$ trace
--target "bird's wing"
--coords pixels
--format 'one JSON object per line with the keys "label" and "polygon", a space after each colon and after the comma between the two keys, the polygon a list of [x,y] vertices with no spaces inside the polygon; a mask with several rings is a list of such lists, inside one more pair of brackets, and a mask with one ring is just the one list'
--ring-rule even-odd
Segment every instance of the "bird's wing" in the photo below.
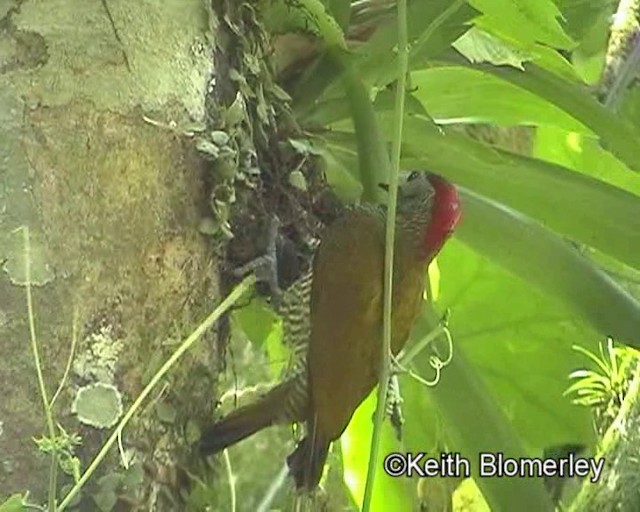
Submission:
{"label": "bird's wing", "polygon": [[323,236],[314,261],[314,275],[311,298],[311,333],[308,357],[311,406],[317,416],[316,427],[332,440],[340,436],[350,419],[354,411],[375,385],[380,348],[382,301],[382,277],[384,261],[384,222],[369,213],[355,210],[351,212],[332,225]]}

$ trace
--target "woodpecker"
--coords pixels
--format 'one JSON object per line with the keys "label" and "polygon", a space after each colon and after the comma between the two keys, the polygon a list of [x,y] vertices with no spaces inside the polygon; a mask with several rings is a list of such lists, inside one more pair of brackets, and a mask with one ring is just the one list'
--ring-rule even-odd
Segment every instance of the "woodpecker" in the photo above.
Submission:
{"label": "woodpecker", "polygon": [[[311,491],[318,485],[331,443],[341,436],[357,408],[378,383],[382,345],[383,278],[384,270],[386,208],[380,205],[360,204],[349,208],[323,232],[314,256],[312,269],[284,293],[280,310],[284,324],[284,337],[297,356],[287,378],[254,403],[237,409],[205,431],[199,444],[204,454],[216,453],[269,426],[276,424],[306,423],[306,435],[287,459],[297,489]],[[393,280],[391,352],[396,356],[404,346],[419,312],[425,286],[427,268],[454,230],[461,218],[461,206],[456,188],[442,177],[428,172],[413,172],[398,190]]]}

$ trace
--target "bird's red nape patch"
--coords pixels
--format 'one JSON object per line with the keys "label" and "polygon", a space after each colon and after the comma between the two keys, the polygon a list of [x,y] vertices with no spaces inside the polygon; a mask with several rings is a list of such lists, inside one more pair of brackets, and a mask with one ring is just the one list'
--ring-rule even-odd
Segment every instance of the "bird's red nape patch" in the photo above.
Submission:
{"label": "bird's red nape patch", "polygon": [[429,259],[432,259],[437,254],[454,230],[461,218],[462,212],[459,195],[455,186],[440,176],[429,173],[428,179],[434,189],[435,195],[431,218],[425,233],[424,244]]}

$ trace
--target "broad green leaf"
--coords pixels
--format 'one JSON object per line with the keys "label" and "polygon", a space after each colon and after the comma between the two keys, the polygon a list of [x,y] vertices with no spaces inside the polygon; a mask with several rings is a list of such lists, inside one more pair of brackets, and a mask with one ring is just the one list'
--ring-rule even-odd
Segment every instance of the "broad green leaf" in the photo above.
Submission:
{"label": "broad green leaf", "polygon": [[523,50],[509,47],[504,41],[493,35],[476,27],[473,27],[459,38],[452,46],[473,63],[480,62],[486,62],[496,65],[509,65],[513,67],[521,69],[524,62],[532,59],[533,54]]}
{"label": "broad green leaf", "polygon": [[412,84],[418,89],[413,94],[422,101],[429,114],[440,123],[486,122],[501,125],[552,125],[571,131],[590,133],[590,130],[561,109],[536,95],[493,76],[471,69],[453,66],[443,66],[417,71],[412,74]]}
{"label": "broad green leaf", "polygon": [[[628,168],[612,155],[602,149],[594,138],[573,132],[569,132],[549,127],[539,127],[536,131],[534,154],[538,157],[593,177],[640,196],[640,178],[637,174],[629,172]],[[638,272],[611,258],[604,256],[601,252],[597,252],[592,255],[604,269],[609,272],[635,296],[640,298],[640,288],[637,283]]]}
{"label": "broad green leaf", "polygon": [[[454,344],[454,358],[457,345],[462,348],[471,365],[479,373],[498,399],[504,412],[520,434],[531,455],[539,456],[545,447],[570,441],[588,444],[594,441],[588,410],[574,406],[563,394],[570,384],[568,374],[583,364],[582,356],[570,347],[575,343],[591,349],[595,348],[603,338],[585,324],[583,320],[558,300],[531,285],[531,281],[517,276],[500,266],[501,261],[477,253],[465,244],[465,233],[461,233],[457,238],[449,242],[439,257],[441,276],[441,294],[436,306],[441,312],[450,307],[449,322]],[[462,227],[475,211],[466,209]],[[422,386],[412,383],[412,389],[419,393]],[[506,253],[510,242],[506,238],[502,244]],[[424,332],[424,327],[418,326],[416,336]],[[409,425],[407,425],[407,442],[410,443]],[[492,242],[501,243],[492,237]]]}
{"label": "broad green leaf", "polygon": [[541,126],[536,131],[533,153],[536,157],[577,171],[633,193],[640,199],[640,177],[634,173],[630,173],[628,168],[611,154],[603,150],[595,139],[586,135],[547,126]]}
{"label": "broad green leaf", "polygon": [[506,34],[515,39],[532,43],[539,42],[556,48],[569,49],[574,48],[575,42],[564,31],[557,19],[562,15],[552,0],[470,0],[470,4],[484,14],[475,21],[477,26],[496,32]]}
{"label": "broad green leaf", "polygon": [[[409,451],[427,450],[446,441],[450,451],[460,451],[474,463],[479,452],[502,452],[511,456],[540,457],[545,447],[566,442],[592,444],[594,439],[588,410],[573,405],[563,393],[569,385],[568,374],[582,364],[581,356],[570,348],[575,342],[592,349],[597,345],[598,335],[558,301],[542,293],[527,282],[500,268],[494,258],[481,256],[454,239],[447,244],[439,257],[441,277],[438,311],[450,308],[449,323],[454,342],[453,364],[443,370],[441,382],[432,390],[406,377],[401,381],[406,421],[404,432],[405,449]],[[497,499],[503,504],[502,510],[515,510],[519,492],[509,488],[509,479],[475,480],[494,506]],[[497,233],[490,231],[490,243],[501,243],[506,252],[511,241],[510,232],[496,240]],[[416,368],[424,378],[431,379],[434,372],[425,364],[426,356],[420,358]],[[430,326],[422,319],[412,336],[417,339],[429,331]],[[465,200],[463,225],[469,224],[475,212],[469,209]],[[502,416],[492,411],[494,399],[498,402]],[[466,229],[479,229],[476,222]],[[510,500],[511,507],[504,507],[505,500]]]}
{"label": "broad green leaf", "polygon": [[489,148],[463,135],[450,133],[445,137],[429,137],[428,132],[421,136],[406,123],[405,130],[407,147],[416,154],[421,154],[421,158],[408,158],[405,162],[406,168],[428,168],[441,173],[458,183],[534,218],[559,233],[597,249],[618,259],[625,264],[640,269],[640,201],[638,196],[593,178],[535,159],[514,155],[504,151]]}
{"label": "broad green leaf", "polygon": [[[445,130],[445,135],[433,134],[427,129],[431,123],[413,116],[405,120],[403,168],[408,169],[430,169],[447,177],[456,183],[534,218],[558,233],[595,248],[630,266],[640,269],[640,200],[638,196],[598,180],[540,160],[524,157],[489,147],[461,134]],[[325,136],[327,140],[344,147],[353,147],[353,140],[348,133],[332,133]],[[633,175],[636,182],[640,177]]]}
{"label": "broad green leaf", "polygon": [[[443,373],[436,387],[428,390],[422,389],[423,394],[428,393],[437,406],[429,410],[412,410],[418,421],[427,421],[437,413],[442,419],[444,435],[446,436],[448,453],[460,454],[469,461],[472,476],[492,510],[499,511],[521,510],[523,502],[529,504],[527,510],[544,511],[553,511],[550,498],[545,489],[541,478],[502,478],[479,474],[479,462],[481,454],[500,454],[504,457],[518,459],[530,457],[522,444],[508,418],[496,402],[496,398],[467,359],[462,348],[458,348],[456,355]],[[408,408],[411,400],[407,395],[406,403]]]}
{"label": "broad green leaf", "polygon": [[465,219],[457,231],[458,238],[473,249],[536,287],[547,295],[561,300],[567,308],[587,322],[603,336],[609,336],[635,347],[640,347],[640,303],[595,264],[567,241],[525,216],[517,212],[461,187]]}
{"label": "broad green leaf", "polygon": [[[557,300],[545,295],[525,281],[499,268],[496,263],[518,272],[531,283],[540,278],[538,285],[551,295],[574,294],[586,302],[593,301],[602,307],[612,296],[599,297],[599,291],[586,289],[582,281],[594,282],[587,273],[599,271],[564,241],[518,216],[506,218],[514,223],[510,230],[502,222],[483,227],[488,217],[470,206],[469,197],[463,195],[465,214],[462,226],[484,240],[482,248],[493,247],[485,259],[454,240],[448,243],[438,261],[441,273],[439,309],[451,308],[450,324],[455,344],[454,361],[464,353],[470,365],[451,379],[452,368],[446,368],[440,385],[431,393],[407,378],[403,379],[406,423],[403,449],[414,451],[432,450],[443,437],[452,443],[450,449],[459,449],[470,456],[482,451],[504,452],[518,456],[540,456],[545,447],[568,442],[592,444],[593,436],[588,410],[574,406],[562,393],[567,389],[569,372],[582,365],[580,355],[570,348],[575,342],[594,350],[600,337]],[[484,411],[492,395],[496,397],[504,413],[525,443],[525,454],[491,412]],[[498,488],[491,491],[492,482],[478,481],[484,491],[497,493],[493,500],[516,499],[517,493],[508,487],[515,482],[493,481]],[[480,395],[479,384],[469,385],[469,373],[476,370],[489,389]],[[429,397],[440,393],[439,410],[446,406],[447,410],[440,419]],[[614,304],[601,317],[620,307],[620,302],[613,296]],[[488,435],[487,422],[503,434]],[[531,265],[531,270],[522,271],[517,265]],[[553,274],[569,266],[571,273]],[[541,243],[541,237],[551,237],[551,243]],[[463,229],[458,235],[463,241],[467,238]],[[432,378],[422,367],[424,378]],[[421,334],[419,325],[416,334]]]}
{"label": "broad green leaf", "polygon": [[283,326],[282,322],[276,322],[265,340],[264,346],[267,353],[270,365],[270,371],[274,378],[282,377],[287,369],[288,369],[292,354],[290,349],[283,342]]}
{"label": "broad green leaf", "polygon": [[458,64],[491,74],[535,94],[562,109],[591,130],[601,139],[603,146],[626,164],[631,169],[636,171],[640,170],[640,163],[638,157],[638,147],[640,147],[640,130],[630,123],[606,109],[593,98],[586,88],[566,81],[556,76],[552,73],[530,64],[525,64],[525,72],[506,67],[499,67],[483,64],[471,64],[450,54],[447,59]]}
{"label": "broad green leaf", "polygon": [[487,62],[494,65],[508,65],[522,70],[524,62],[532,62],[570,81],[579,82],[581,78],[572,65],[556,50],[537,43],[528,43],[513,39],[506,40],[476,27],[475,26],[455,42],[453,46],[469,60],[474,63],[481,62]]}
{"label": "broad green leaf", "polygon": [[257,298],[234,313],[234,318],[238,323],[245,335],[255,347],[266,351],[268,356],[271,375],[275,378],[281,375],[289,359],[289,352],[282,339],[282,323],[278,317],[263,299]]}
{"label": "broad green leaf", "polygon": [[235,319],[238,323],[247,337],[256,348],[262,347],[268,336],[273,330],[278,318],[268,305],[263,299],[256,298],[248,304],[240,309],[236,310],[233,314]]}

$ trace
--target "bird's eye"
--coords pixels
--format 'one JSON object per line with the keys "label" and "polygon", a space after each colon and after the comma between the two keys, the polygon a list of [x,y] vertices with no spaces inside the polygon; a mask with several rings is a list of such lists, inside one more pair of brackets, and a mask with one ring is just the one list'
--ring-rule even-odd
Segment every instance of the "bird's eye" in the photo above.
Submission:
{"label": "bird's eye", "polygon": [[421,173],[418,171],[411,171],[407,179],[407,181],[411,181],[418,178],[419,177]]}

